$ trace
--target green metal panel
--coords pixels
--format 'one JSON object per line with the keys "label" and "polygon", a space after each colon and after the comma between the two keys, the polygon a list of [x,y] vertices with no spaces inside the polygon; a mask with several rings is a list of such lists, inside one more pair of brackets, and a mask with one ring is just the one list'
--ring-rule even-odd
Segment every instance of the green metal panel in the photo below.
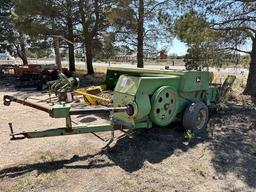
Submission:
{"label": "green metal panel", "polygon": [[53,108],[52,113],[52,117],[57,118],[65,118],[69,116],[70,106],[71,105],[65,104],[63,105],[54,105]]}
{"label": "green metal panel", "polygon": [[[139,128],[137,124],[146,124],[150,128],[153,122],[154,123],[161,126],[165,126],[176,120],[176,116],[183,113],[184,109],[191,103],[197,101],[202,101],[207,104],[210,104],[212,100],[216,100],[216,87],[209,88],[209,72],[195,71],[172,71],[166,70],[129,69],[120,71],[120,73],[133,73],[129,75],[122,75],[120,76],[115,89],[113,103],[115,107],[121,106],[132,105],[135,109],[134,115],[130,116],[125,112],[119,113],[115,113],[113,116],[113,122],[115,123],[124,125],[131,128]],[[159,99],[164,97],[161,92],[167,85],[174,93],[172,100],[165,99],[163,103],[159,103]],[[164,110],[165,106],[170,106],[175,112],[169,115],[168,114],[168,110]],[[175,108],[170,102],[175,99]],[[157,110],[161,110],[157,116]],[[156,90],[160,90],[159,94]],[[168,116],[168,119],[163,118]],[[117,69],[110,69],[114,71]]]}
{"label": "green metal panel", "polygon": [[137,68],[123,68],[109,67],[107,70],[107,72],[119,74],[127,74],[134,75],[143,74],[141,75],[148,74],[157,74],[174,75],[185,75],[183,74],[189,71],[185,70],[160,70],[151,69]]}
{"label": "green metal panel", "polygon": [[184,91],[188,91],[205,90],[208,88],[210,79],[209,78],[210,74],[206,71],[197,71],[177,70],[157,70],[151,69],[131,68],[121,68],[109,67],[107,71],[106,80],[106,84],[108,89],[114,89],[118,81],[119,77],[123,74],[131,76],[147,76],[162,75],[160,76],[167,75],[182,76],[182,82],[180,85],[180,89]]}
{"label": "green metal panel", "polygon": [[147,76],[154,75],[179,75],[177,76],[183,75],[187,72],[183,70],[153,70],[149,69],[133,68],[121,68],[109,67],[107,70],[106,78],[105,83],[107,87],[107,89],[112,90],[114,90],[117,83],[121,75],[138,76],[144,76],[149,75]]}
{"label": "green metal panel", "polygon": [[208,101],[208,105],[212,103],[217,103],[219,101],[220,97],[220,88],[222,88],[215,85],[211,85],[207,91]]}
{"label": "green metal panel", "polygon": [[24,135],[28,138],[35,138],[48,137],[61,136],[70,135],[81,134],[92,133],[108,131],[112,131],[114,130],[112,125],[110,124],[91,125],[86,124],[82,124],[72,129],[63,128],[51,129],[43,131],[39,131],[29,132],[24,133]]}
{"label": "green metal panel", "polygon": [[[126,106],[126,105],[134,103],[135,99],[135,96],[133,95],[128,94],[119,92],[115,92],[113,98],[113,106],[115,107],[122,106]],[[119,113],[114,113],[113,118],[112,118],[114,123],[117,124],[132,128],[135,127],[135,123],[132,116],[131,118],[127,113],[121,112]]]}
{"label": "green metal panel", "polygon": [[180,86],[179,89],[180,91],[189,92],[196,91],[207,90],[209,87],[209,72],[195,71],[190,71],[185,73],[184,73],[183,77],[182,75]]}
{"label": "green metal panel", "polygon": [[130,105],[134,106],[135,110],[134,115],[130,117],[126,112],[119,113],[115,113],[113,117],[113,122],[120,124],[120,123],[128,127],[134,128],[138,128],[137,125],[143,123],[151,127],[152,125],[152,120],[149,119],[149,115],[151,111],[151,102],[150,98],[158,88],[165,84],[171,85],[176,90],[179,86],[179,81],[180,77],[178,76],[169,75],[165,76],[155,75],[147,76],[149,75],[143,76],[133,76],[121,75],[118,82],[116,87],[114,93],[113,103],[114,107]]}

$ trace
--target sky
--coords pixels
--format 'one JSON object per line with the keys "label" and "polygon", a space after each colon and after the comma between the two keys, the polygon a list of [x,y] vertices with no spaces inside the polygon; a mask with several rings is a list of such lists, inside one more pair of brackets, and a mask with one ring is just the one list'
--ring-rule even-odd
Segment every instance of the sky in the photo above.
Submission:
{"label": "sky", "polygon": [[171,45],[170,48],[168,52],[168,55],[177,54],[179,56],[185,55],[186,54],[187,48],[186,44],[182,42],[176,38],[175,38],[172,43],[172,47]]}
{"label": "sky", "polygon": [[[175,38],[172,43],[168,52],[168,55],[177,54],[178,56],[182,56],[186,54],[188,48],[186,44],[180,41],[179,39]],[[243,45],[238,48],[242,49],[240,50],[251,51],[252,43],[250,40],[248,40],[245,45]],[[242,55],[244,55],[244,53],[239,53]]]}

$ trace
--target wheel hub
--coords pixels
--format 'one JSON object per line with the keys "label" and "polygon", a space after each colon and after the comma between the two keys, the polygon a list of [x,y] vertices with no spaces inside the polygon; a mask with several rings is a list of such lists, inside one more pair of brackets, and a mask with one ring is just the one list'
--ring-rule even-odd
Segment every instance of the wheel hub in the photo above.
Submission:
{"label": "wheel hub", "polygon": [[199,111],[197,118],[197,128],[200,129],[202,128],[206,120],[206,111],[202,109],[202,110]]}

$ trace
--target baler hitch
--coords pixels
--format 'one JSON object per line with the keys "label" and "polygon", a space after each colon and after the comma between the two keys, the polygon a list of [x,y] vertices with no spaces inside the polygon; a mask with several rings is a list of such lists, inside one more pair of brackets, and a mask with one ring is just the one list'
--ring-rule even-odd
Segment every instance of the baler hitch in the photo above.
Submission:
{"label": "baler hitch", "polygon": [[66,118],[66,127],[39,131],[28,132],[14,133],[12,123],[9,123],[9,127],[11,132],[10,137],[11,135],[11,140],[18,140],[26,138],[35,138],[48,137],[57,136],[70,135],[90,133],[94,133],[107,131],[111,131],[111,138],[107,145],[109,145],[113,141],[114,137],[114,127],[111,123],[107,124],[91,125],[93,124],[80,124],[72,128],[72,124],[71,117],[73,115],[88,114],[100,114],[98,113],[108,114],[122,112],[130,113],[134,110],[130,106],[118,107],[108,107],[96,108],[80,109],[70,110],[70,106],[65,104],[63,105],[56,105],[52,108],[48,108],[25,100],[19,99],[13,96],[5,95],[4,98],[4,105],[9,106],[13,102],[19,103],[48,113],[51,117],[56,118]]}

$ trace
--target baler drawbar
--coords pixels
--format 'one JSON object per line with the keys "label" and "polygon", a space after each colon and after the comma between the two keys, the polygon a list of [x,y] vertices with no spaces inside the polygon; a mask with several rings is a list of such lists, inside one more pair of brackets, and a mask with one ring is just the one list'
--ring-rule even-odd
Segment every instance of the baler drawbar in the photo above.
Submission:
{"label": "baler drawbar", "polygon": [[118,112],[125,112],[125,110],[128,114],[130,109],[129,106],[121,107],[104,107],[98,108],[82,109],[70,110],[70,105],[65,104],[61,105],[56,105],[52,108],[50,108],[39,105],[20,99],[13,97],[14,96],[4,95],[4,105],[9,106],[13,102],[19,103],[45,112],[49,114],[53,118],[66,118],[66,127],[64,128],[51,129],[43,131],[24,132],[18,133],[14,133],[12,123],[8,123],[11,131],[10,137],[11,135],[11,140],[17,140],[27,138],[32,138],[49,137],[54,136],[69,135],[89,133],[98,132],[109,131],[113,131],[113,126],[110,124],[95,125],[81,124],[80,126],[72,127],[71,116],[75,115],[79,115],[84,114],[82,115],[95,114],[108,114]]}

